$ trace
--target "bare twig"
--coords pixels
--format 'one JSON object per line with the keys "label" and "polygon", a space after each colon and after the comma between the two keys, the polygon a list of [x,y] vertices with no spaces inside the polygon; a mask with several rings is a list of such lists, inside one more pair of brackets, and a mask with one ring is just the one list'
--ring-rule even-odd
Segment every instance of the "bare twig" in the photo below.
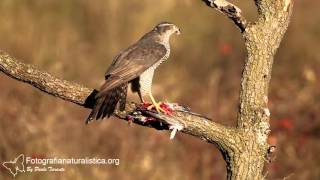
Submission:
{"label": "bare twig", "polygon": [[239,8],[235,5],[225,0],[201,0],[204,2],[210,7],[217,9],[222,13],[224,14],[233,21],[238,28],[239,28],[241,32],[244,32],[247,26],[247,22],[245,18],[243,17],[241,13],[241,9]]}

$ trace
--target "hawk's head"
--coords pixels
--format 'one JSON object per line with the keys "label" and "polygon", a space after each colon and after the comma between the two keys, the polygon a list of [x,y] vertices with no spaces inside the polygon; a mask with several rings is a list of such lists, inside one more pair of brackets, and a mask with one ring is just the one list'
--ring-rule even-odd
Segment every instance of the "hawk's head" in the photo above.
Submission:
{"label": "hawk's head", "polygon": [[169,36],[175,33],[179,35],[181,33],[179,28],[175,25],[171,23],[167,22],[163,22],[159,23],[159,24],[155,26],[154,31],[158,32],[161,35]]}

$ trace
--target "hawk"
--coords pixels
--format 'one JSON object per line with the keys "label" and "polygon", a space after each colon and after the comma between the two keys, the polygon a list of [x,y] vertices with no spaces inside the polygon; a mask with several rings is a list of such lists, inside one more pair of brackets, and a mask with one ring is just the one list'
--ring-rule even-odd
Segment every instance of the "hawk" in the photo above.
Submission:
{"label": "hawk", "polygon": [[169,57],[170,53],[170,45],[169,40],[171,35],[176,34],[180,34],[180,29],[174,24],[167,22],[163,22],[156,25],[152,30],[141,37],[138,41],[122,51],[118,55],[114,57],[113,61],[105,74],[105,81],[97,95],[95,97],[95,104],[86,122],[87,123],[94,119],[102,119],[106,117],[110,117],[118,106],[119,110],[123,111],[125,108],[128,84],[131,84],[131,88],[133,92],[137,92],[142,103],[145,103],[145,97],[149,97],[152,103],[149,108],[153,107],[159,112],[164,110],[160,107],[160,103],[157,103],[152,95],[151,89],[154,72],[157,67]]}

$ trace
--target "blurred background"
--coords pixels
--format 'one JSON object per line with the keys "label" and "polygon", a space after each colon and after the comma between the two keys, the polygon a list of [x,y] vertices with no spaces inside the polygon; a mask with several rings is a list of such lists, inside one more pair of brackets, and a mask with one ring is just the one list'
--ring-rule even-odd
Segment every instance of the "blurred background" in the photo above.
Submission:
{"label": "blurred background", "polygon": [[[154,81],[153,91],[158,100],[167,100],[191,107],[193,111],[204,114],[225,125],[235,125],[241,72],[246,54],[240,32],[227,18],[207,6],[199,0],[163,0],[159,1],[145,0],[118,1],[104,0],[66,0],[62,1],[50,0],[0,0],[0,48],[23,62],[32,64],[61,78],[80,83],[88,87],[99,88],[103,80],[103,76],[113,57],[122,49],[134,42],[161,21],[169,21],[178,25],[182,30],[182,36],[172,37],[172,53],[169,60],[158,68]],[[126,122],[113,119],[92,123],[86,127],[84,121],[89,113],[87,109],[45,94],[30,86],[13,80],[0,72],[0,162],[12,159],[21,153],[35,157],[80,157],[120,158],[120,166],[66,166],[66,171],[61,173],[20,173],[16,179],[205,179],[217,180],[226,178],[225,162],[216,148],[193,137],[179,133],[173,141],[169,141],[169,133],[133,125],[129,126]],[[313,0],[296,1],[292,21],[275,59],[270,90],[271,130],[270,143],[277,146],[277,152],[273,158],[274,162],[268,165],[268,179],[291,179],[304,180],[320,178],[320,144],[318,139],[320,135],[320,53],[320,14],[317,13],[320,2]],[[249,20],[256,20],[256,10],[253,0],[237,2]],[[13,179],[1,165],[0,172],[0,179]]]}

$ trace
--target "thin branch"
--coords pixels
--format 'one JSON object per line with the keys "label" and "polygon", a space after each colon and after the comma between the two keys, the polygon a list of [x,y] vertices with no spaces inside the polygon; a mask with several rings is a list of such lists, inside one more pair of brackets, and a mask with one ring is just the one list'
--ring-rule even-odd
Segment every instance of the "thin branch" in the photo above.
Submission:
{"label": "thin branch", "polygon": [[241,32],[244,32],[247,26],[247,22],[245,18],[243,17],[241,13],[241,9],[239,8],[235,5],[225,0],[201,0],[204,2],[210,7],[214,8],[218,10],[232,20],[238,28],[239,28]]}
{"label": "thin branch", "polygon": [[30,84],[44,92],[62,99],[68,101],[81,105],[90,107],[90,103],[86,102],[87,97],[93,92],[94,92],[92,88],[87,88],[78,84],[59,79],[46,72],[41,71],[31,65],[25,64],[17,61],[6,53],[0,50],[0,71],[4,72],[7,75],[17,80]]}
{"label": "thin branch", "polygon": [[[116,111],[114,115],[120,119],[135,123],[144,126],[160,129],[169,130],[167,129],[180,130],[187,134],[206,140],[207,142],[216,144],[220,147],[232,147],[234,143],[233,139],[235,135],[235,129],[226,127],[213,122],[202,116],[188,111],[181,111],[181,106],[176,107],[177,111],[174,111],[172,116],[161,115],[139,109],[135,103],[126,103],[126,110],[121,112]],[[37,88],[46,93],[62,99],[79,105],[88,108],[92,108],[95,102],[95,98],[94,98],[98,91],[91,88],[88,88],[81,85],[57,78],[46,72],[40,70],[31,65],[22,63],[16,60],[3,51],[0,51],[0,71],[4,72],[7,75],[15,79],[29,84]],[[152,121],[150,118],[160,119],[160,121]],[[163,122],[164,124],[160,123],[158,122]]]}

